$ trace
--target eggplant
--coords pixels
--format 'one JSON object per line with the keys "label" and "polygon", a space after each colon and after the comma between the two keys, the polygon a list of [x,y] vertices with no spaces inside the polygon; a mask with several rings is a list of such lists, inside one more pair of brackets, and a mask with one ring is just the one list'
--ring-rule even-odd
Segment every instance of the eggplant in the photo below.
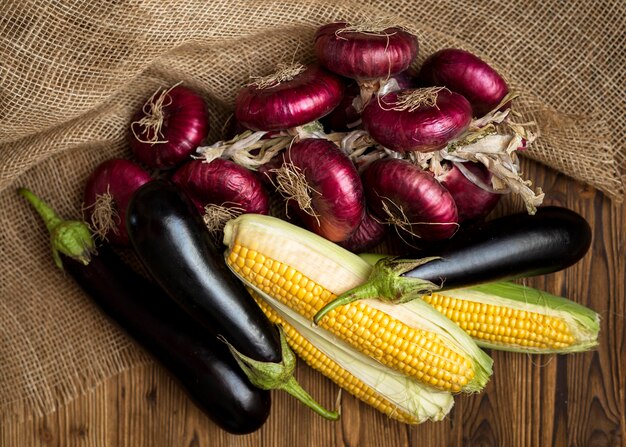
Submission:
{"label": "eggplant", "polygon": [[469,232],[461,234],[420,254],[422,258],[437,257],[401,274],[405,277],[416,278],[434,283],[440,291],[488,282],[515,279],[557,272],[578,262],[587,252],[591,244],[592,234],[589,224],[583,217],[571,210],[561,207],[547,206],[540,207],[535,215],[522,213],[505,216],[483,223]]}
{"label": "eggplant", "polygon": [[278,332],[251,297],[243,285],[229,270],[224,260],[223,253],[219,250],[192,202],[177,186],[167,181],[157,180],[150,183],[150,187],[140,188],[132,196],[127,209],[127,229],[132,246],[144,266],[153,278],[169,295],[177,303],[210,331],[223,337],[241,353],[256,360],[275,363],[281,361],[281,348]]}
{"label": "eggplant", "polygon": [[325,314],[336,307],[364,298],[373,298],[395,303],[400,303],[414,299],[418,296],[436,290],[441,291],[496,281],[501,281],[552,273],[567,268],[580,260],[588,252],[592,237],[591,228],[583,217],[571,210],[561,207],[548,206],[539,208],[535,215],[520,213],[497,218],[476,226],[470,231],[457,234],[454,238],[435,244],[420,252],[419,258],[409,259],[386,257],[376,263],[367,282],[346,292],[322,308],[313,318],[317,323]]}
{"label": "eggplant", "polygon": [[77,221],[62,221],[58,218],[48,219],[44,216],[55,216],[51,209],[28,191],[22,188],[20,192],[39,211],[43,210],[42,216],[51,232],[55,260],[108,316],[170,372],[197,406],[222,429],[235,434],[245,434],[253,432],[261,427],[269,416],[271,405],[271,396],[269,392],[253,386],[232,355],[227,346],[196,323],[184,312],[156,285],[130,268],[106,244],[97,248],[97,252],[86,223]]}
{"label": "eggplant", "polygon": [[253,386],[224,343],[201,327],[167,297],[159,287],[136,274],[106,247],[99,247],[97,256],[93,256],[87,266],[69,259],[64,264],[66,270],[101,308],[175,377],[198,407],[223,429],[233,434],[247,434],[255,431],[263,425],[269,415],[271,404],[270,392]]}
{"label": "eggplant", "polygon": [[137,189],[132,196],[127,209],[126,227],[131,244],[142,263],[151,276],[168,294],[176,303],[207,329],[224,340],[254,385],[266,389],[283,389],[296,397],[324,417],[335,421],[339,415],[323,408],[302,389],[293,376],[295,365],[295,356],[286,343],[284,335],[268,319],[241,283],[227,267],[223,253],[216,245],[191,199],[173,183],[165,180],[154,180]]}

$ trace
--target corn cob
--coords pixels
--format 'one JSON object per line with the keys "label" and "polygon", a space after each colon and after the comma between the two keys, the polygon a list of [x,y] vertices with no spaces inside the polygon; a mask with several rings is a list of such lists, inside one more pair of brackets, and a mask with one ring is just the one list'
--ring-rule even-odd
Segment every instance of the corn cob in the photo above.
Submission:
{"label": "corn cob", "polygon": [[599,315],[591,310],[572,301],[528,287],[508,282],[500,282],[469,288],[451,290],[422,296],[422,298],[457,324],[471,336],[482,347],[520,352],[541,353],[565,353],[589,350],[598,344]]}
{"label": "corn cob", "polygon": [[264,312],[272,322],[281,325],[291,347],[308,365],[322,373],[346,391],[386,415],[401,422],[409,424],[417,424],[427,420],[440,421],[448,414],[454,403],[451,393],[435,390],[384,366],[361,354],[338,339],[328,340],[304,318],[286,306],[281,304],[264,293],[249,288],[251,294]]}
{"label": "corn cob", "polygon": [[[381,363],[440,390],[455,392],[481,390],[490,376],[492,361],[460,328],[423,301],[416,299],[411,307],[396,306],[372,300],[363,300],[333,310],[318,323],[320,327]],[[227,264],[244,282],[291,308],[308,320],[337,295],[367,280],[371,266],[361,258],[314,234],[273,217],[247,214],[230,221],[224,229],[224,242],[229,248],[226,255]]]}
{"label": "corn cob", "polygon": [[[542,354],[553,353],[568,353],[584,351],[597,346],[600,321],[599,315],[594,311],[571,300],[532,288],[510,282],[503,281],[470,287],[425,294],[420,297],[441,312],[467,332],[481,347],[507,351]],[[377,254],[364,254],[359,256],[372,265],[386,256]],[[404,303],[405,307],[411,303]]]}

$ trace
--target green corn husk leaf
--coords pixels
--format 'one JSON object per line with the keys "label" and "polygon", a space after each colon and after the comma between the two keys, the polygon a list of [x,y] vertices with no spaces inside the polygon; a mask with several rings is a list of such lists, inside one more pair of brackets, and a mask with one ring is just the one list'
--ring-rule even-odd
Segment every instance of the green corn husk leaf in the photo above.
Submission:
{"label": "green corn husk leaf", "polygon": [[417,423],[428,421],[440,421],[447,416],[454,404],[454,400],[451,393],[434,389],[379,363],[350,346],[325,330],[311,325],[311,322],[293,310],[252,285],[246,284],[260,296],[285,321],[289,324],[310,343],[349,373],[363,382],[386,400],[405,412],[415,417]]}

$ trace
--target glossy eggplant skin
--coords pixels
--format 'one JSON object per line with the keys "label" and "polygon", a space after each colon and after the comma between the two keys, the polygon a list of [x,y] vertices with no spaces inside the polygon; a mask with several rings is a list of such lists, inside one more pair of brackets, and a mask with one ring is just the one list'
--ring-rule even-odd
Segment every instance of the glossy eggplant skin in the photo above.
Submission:
{"label": "glossy eggplant skin", "polygon": [[165,367],[187,392],[196,405],[220,427],[233,434],[247,434],[255,431],[263,425],[269,415],[271,404],[270,392],[253,387],[224,343],[198,325],[167,296],[158,286],[136,273],[108,248],[104,246],[99,248],[97,253],[87,265],[63,256],[63,267],[103,311]]}
{"label": "glossy eggplant skin", "polygon": [[421,265],[402,275],[428,280],[440,286],[445,290],[488,282],[519,278],[552,273],[571,266],[582,258],[590,247],[592,236],[591,229],[587,221],[580,215],[569,209],[553,206],[540,207],[535,216],[523,213],[506,216],[489,221],[444,243],[439,244],[419,253],[419,257],[437,256],[442,258]]}
{"label": "glossy eggplant skin", "polygon": [[151,276],[169,295],[176,302],[206,328],[214,333],[223,337],[239,352],[255,360],[276,363],[282,360],[280,341],[278,332],[251,297],[243,285],[227,267],[222,251],[218,249],[200,216],[189,198],[172,183],[164,180],[155,180],[147,187],[137,189],[128,205],[126,225],[131,243],[142,263]]}

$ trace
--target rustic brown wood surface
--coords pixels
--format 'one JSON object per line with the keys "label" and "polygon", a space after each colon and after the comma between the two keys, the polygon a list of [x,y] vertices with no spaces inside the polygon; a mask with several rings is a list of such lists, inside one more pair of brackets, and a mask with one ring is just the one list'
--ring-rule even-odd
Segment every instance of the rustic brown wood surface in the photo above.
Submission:
{"label": "rustic brown wood surface", "polygon": [[[159,366],[152,364],[142,365],[109,380],[91,392],[56,412],[40,419],[19,424],[0,426],[1,446],[126,446],[130,447],[201,446],[299,446],[568,446],[593,447],[626,445],[626,333],[624,326],[626,311],[626,212],[624,206],[615,206],[599,193],[541,166],[529,164],[526,174],[546,191],[545,203],[566,206],[586,216],[593,229],[594,239],[592,248],[582,261],[565,271],[525,281],[529,285],[569,297],[596,310],[602,317],[600,348],[592,352],[568,355],[531,356],[512,353],[492,352],[495,361],[493,377],[483,393],[459,396],[449,417],[442,422],[408,426],[392,421],[344,393],[341,397],[342,419],[335,423],[324,421],[282,393],[274,393],[272,413],[265,426],[256,433],[245,436],[230,435],[220,430],[198,410]],[[306,389],[326,406],[333,407],[339,389],[327,379],[300,363],[297,370],[297,377]]]}

